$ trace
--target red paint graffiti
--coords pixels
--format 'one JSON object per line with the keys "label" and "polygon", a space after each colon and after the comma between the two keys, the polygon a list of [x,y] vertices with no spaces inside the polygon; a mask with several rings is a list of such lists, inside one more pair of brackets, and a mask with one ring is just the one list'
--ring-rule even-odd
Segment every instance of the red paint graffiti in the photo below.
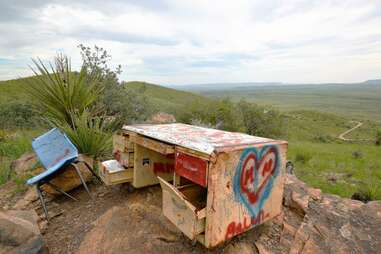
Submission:
{"label": "red paint graffiti", "polygon": [[174,164],[169,163],[155,162],[154,162],[153,166],[153,170],[155,174],[160,173],[170,173],[174,171]]}
{"label": "red paint graffiti", "polygon": [[119,162],[121,161],[121,155],[120,151],[115,151],[113,154],[114,158]]}
{"label": "red paint graffiti", "polygon": [[[269,149],[259,161],[257,161],[258,159],[254,153],[250,153],[245,159],[242,169],[240,180],[240,188],[242,193],[246,194],[249,203],[254,204],[257,202],[265,187],[270,178],[274,175],[276,168],[276,163],[273,162],[273,158],[271,157],[274,153],[274,149]],[[253,190],[252,186],[254,185],[254,170],[257,170],[260,175],[262,176],[263,180],[259,186]],[[250,161],[253,165],[248,165]]]}
{"label": "red paint graffiti", "polygon": [[269,217],[269,213],[265,213],[262,209],[256,217],[244,217],[243,223],[239,222],[237,223],[233,221],[228,225],[225,236],[225,240],[227,240],[231,238],[236,235],[240,234],[253,227],[259,224],[267,218]]}

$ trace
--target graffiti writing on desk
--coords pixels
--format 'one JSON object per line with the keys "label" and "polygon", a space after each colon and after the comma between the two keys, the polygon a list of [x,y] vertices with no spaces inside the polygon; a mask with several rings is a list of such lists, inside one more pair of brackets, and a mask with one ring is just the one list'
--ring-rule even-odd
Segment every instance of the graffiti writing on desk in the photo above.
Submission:
{"label": "graffiti writing on desk", "polygon": [[262,209],[258,214],[257,216],[249,218],[245,217],[244,218],[243,222],[236,222],[234,221],[229,224],[226,231],[225,236],[225,240],[227,240],[233,237],[234,236],[239,234],[249,229],[250,228],[260,224],[267,218],[269,217],[269,214],[264,212]]}
{"label": "graffiti writing on desk", "polygon": [[259,148],[254,147],[245,149],[242,153],[234,177],[234,193],[237,200],[244,205],[252,217],[257,217],[258,214],[262,209],[266,201],[269,197],[275,180],[279,174],[280,170],[280,161],[281,163],[279,152],[277,146],[270,145]]}

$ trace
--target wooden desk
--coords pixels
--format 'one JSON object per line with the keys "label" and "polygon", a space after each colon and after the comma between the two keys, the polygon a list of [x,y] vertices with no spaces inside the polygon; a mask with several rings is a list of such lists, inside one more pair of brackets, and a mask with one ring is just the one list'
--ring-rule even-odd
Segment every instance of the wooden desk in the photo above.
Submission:
{"label": "wooden desk", "polygon": [[[176,124],[144,125],[123,126],[122,135],[128,144],[123,146],[123,152],[132,151],[125,148],[134,146],[134,175],[133,185],[137,187],[154,184],[160,181],[163,193],[163,213],[172,222],[190,239],[196,239],[207,247],[213,247],[280,214],[282,201],[287,147],[287,142],[252,136],[240,133],[235,133],[183,124]],[[152,162],[151,166],[146,168],[141,166],[148,161]],[[122,150],[118,148],[116,152]]]}

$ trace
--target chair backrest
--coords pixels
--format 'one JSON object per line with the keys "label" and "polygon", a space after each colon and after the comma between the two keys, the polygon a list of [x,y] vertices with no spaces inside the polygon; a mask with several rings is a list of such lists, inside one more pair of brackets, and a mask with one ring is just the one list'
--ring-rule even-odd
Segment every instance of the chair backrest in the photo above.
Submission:
{"label": "chair backrest", "polygon": [[32,141],[32,145],[33,149],[39,158],[44,167],[48,170],[52,168],[57,168],[63,165],[72,161],[78,157],[78,151],[77,149],[68,138],[67,136],[58,129],[55,128],[38,137]]}

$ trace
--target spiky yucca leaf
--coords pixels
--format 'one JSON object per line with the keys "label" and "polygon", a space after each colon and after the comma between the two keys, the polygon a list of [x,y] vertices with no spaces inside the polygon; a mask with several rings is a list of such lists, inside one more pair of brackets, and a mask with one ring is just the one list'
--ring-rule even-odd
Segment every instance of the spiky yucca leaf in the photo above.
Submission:
{"label": "spiky yucca leaf", "polygon": [[81,114],[93,104],[99,96],[103,88],[97,83],[98,77],[88,77],[86,69],[83,65],[79,73],[74,73],[71,71],[70,62],[67,57],[63,57],[60,65],[55,68],[50,64],[50,72],[48,69],[40,59],[33,60],[36,69],[31,68],[35,74],[35,78],[30,81],[30,84],[27,89],[33,100],[48,119],[52,119],[63,123],[67,123],[72,126],[73,125],[71,116],[74,114]]}
{"label": "spiky yucca leaf", "polygon": [[98,158],[110,154],[112,149],[112,136],[111,132],[107,131],[108,127],[108,123],[104,119],[106,118],[98,116],[93,118],[88,112],[85,111],[80,115],[77,114],[72,116],[74,127],[67,124],[59,125],[60,128],[66,133],[69,138],[78,149],[80,153],[85,154]]}

